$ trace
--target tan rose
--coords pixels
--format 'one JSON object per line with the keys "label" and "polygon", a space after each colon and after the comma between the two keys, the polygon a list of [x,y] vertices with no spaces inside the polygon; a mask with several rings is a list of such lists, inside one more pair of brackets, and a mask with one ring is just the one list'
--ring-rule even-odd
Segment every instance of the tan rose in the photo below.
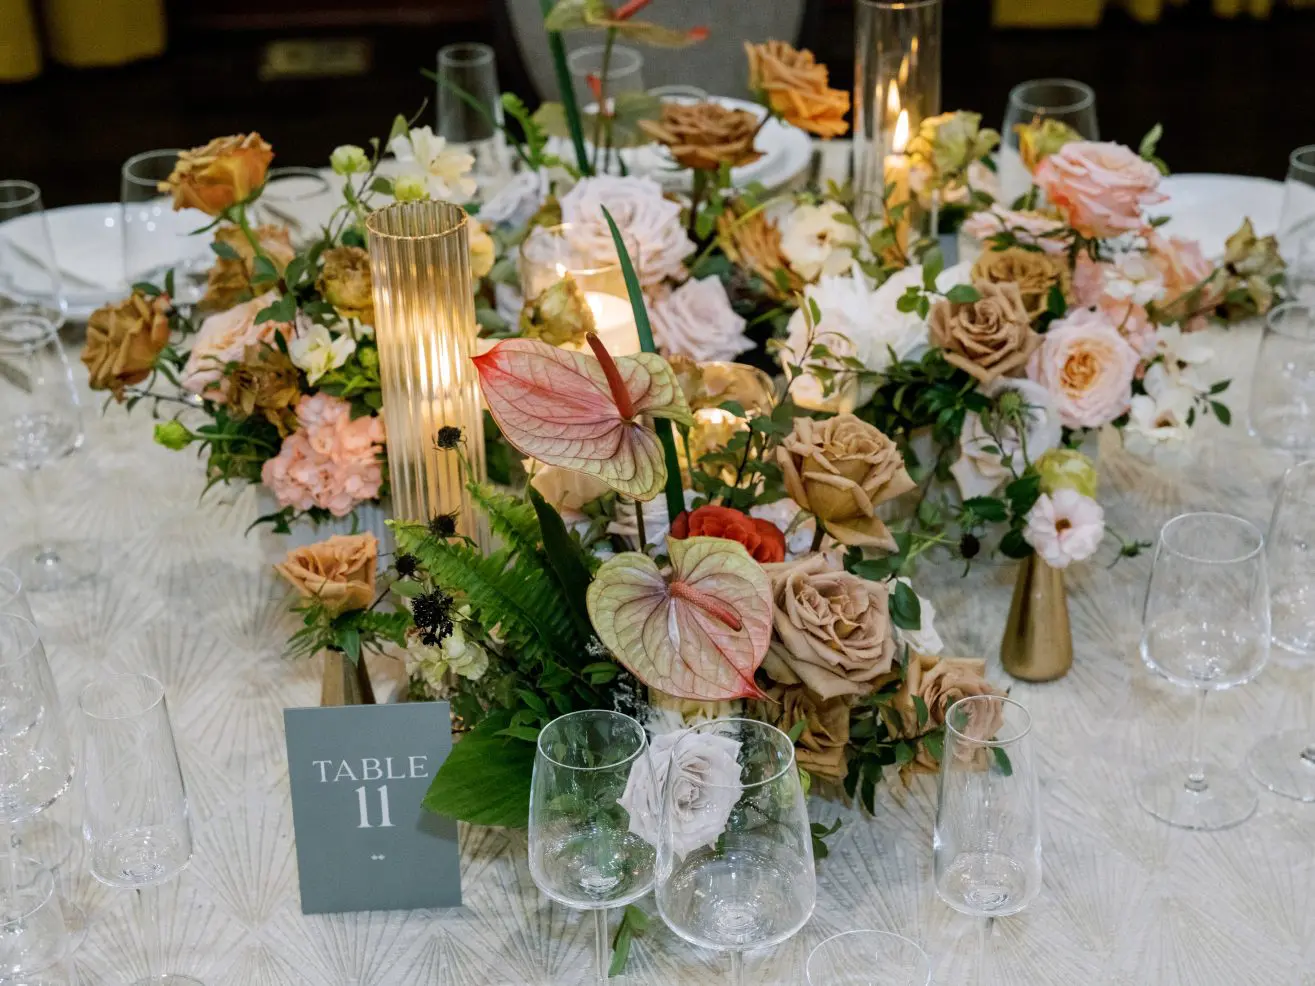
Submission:
{"label": "tan rose", "polygon": [[[213,310],[226,310],[241,302],[250,294],[256,251],[238,226],[224,225],[216,230],[214,241],[229,246],[238,256],[234,258],[218,257],[207,274],[207,290],[201,301],[201,306]],[[262,252],[274,265],[281,275],[295,255],[287,227],[270,224],[256,227],[253,231]]]}
{"label": "tan rose", "polygon": [[1012,283],[1016,285],[1029,318],[1034,321],[1047,311],[1050,289],[1057,286],[1066,299],[1072,298],[1071,275],[1066,262],[1062,257],[1016,247],[1011,247],[1000,251],[986,250],[979,257],[971,270],[971,279],[975,285]]}
{"label": "tan rose", "polygon": [[329,613],[335,616],[348,611],[368,608],[374,601],[378,543],[373,533],[354,535],[337,535],[319,543],[291,550],[283,562],[275,566],[275,570],[304,597],[319,599]]}
{"label": "tan rose", "polygon": [[803,289],[804,281],[790,266],[781,249],[782,237],[777,224],[766,216],[763,210],[748,213],[742,204],[724,211],[718,219],[719,244],[731,262],[760,278],[767,294],[776,300],[785,300]]}
{"label": "tan rose", "polygon": [[928,323],[930,339],[933,345],[942,349],[946,361],[988,384],[1000,377],[1020,372],[1043,339],[1033,330],[1017,284],[995,284],[984,282],[976,285],[980,298],[974,302],[958,303],[942,300],[933,306]]}
{"label": "tan rose", "polygon": [[791,124],[823,138],[841,136],[849,129],[844,117],[849,109],[850,99],[848,91],[830,89],[828,71],[825,65],[818,63],[809,50],[797,50],[785,42],[774,40],[761,44],[744,43],[749,63],[749,87],[751,91],[764,93],[771,108]]}
{"label": "tan rose", "polygon": [[878,547],[890,551],[896,547],[888,527],[876,516],[876,506],[916,488],[893,441],[873,426],[850,414],[841,414],[826,420],[795,418],[793,430],[778,449],[778,461],[782,468],[787,492],[802,508],[817,516],[831,536],[845,545]]}
{"label": "tan rose", "polygon": [[755,115],[745,110],[731,109],[714,102],[691,104],[663,102],[660,120],[641,120],[640,127],[649,135],[667,147],[677,162],[686,167],[701,170],[716,170],[723,164],[736,167],[758,160],[762,155],[753,147],[760,125]]}
{"label": "tan rose", "polygon": [[[947,710],[962,698],[983,695],[1001,696],[1001,692],[985,680],[986,661],[979,659],[928,656],[911,652],[904,679],[885,718],[893,734],[901,738],[910,739],[945,725]],[[975,739],[991,739],[1003,724],[1003,706],[998,702],[976,703],[972,717],[955,725],[956,731]],[[920,743],[914,769],[935,770],[940,765]],[[926,725],[919,726],[914,695],[925,703],[928,715]]]}
{"label": "tan rose", "polygon": [[172,305],[169,296],[162,293],[151,299],[135,291],[130,297],[116,304],[105,306],[93,312],[88,321],[86,340],[81,359],[88,368],[92,390],[111,390],[116,400],[122,400],[124,388],[144,381],[149,375],[157,356],[168,342],[170,334],[168,315]]}
{"label": "tan rose", "polygon": [[765,690],[770,701],[758,703],[757,711],[760,717],[788,733],[801,721],[807,724],[796,742],[796,759],[799,766],[818,779],[835,783],[843,781],[847,772],[846,748],[850,733],[850,705],[844,697],[823,701],[812,694],[802,685],[778,685]]}
{"label": "tan rose", "polygon": [[847,695],[865,695],[877,688],[893,669],[897,650],[890,618],[887,585],[846,573],[824,555],[813,554],[800,561],[763,565],[772,582],[775,638],[762,666],[766,674],[780,684],[802,683],[824,701]]}
{"label": "tan rose", "polygon": [[265,345],[251,345],[246,348],[241,361],[228,375],[228,405],[240,416],[247,418],[259,413],[277,429],[280,437],[285,437],[297,429],[298,421],[294,409],[301,396],[298,370],[287,355],[275,348]]}
{"label": "tan rose", "polygon": [[180,152],[174,169],[168,179],[160,183],[159,191],[172,195],[174,209],[195,208],[215,217],[232,205],[246,201],[264,182],[268,168],[274,156],[271,146],[255,132],[249,134],[215,138],[202,147]]}
{"label": "tan rose", "polygon": [[353,246],[329,248],[322,255],[323,265],[316,287],[342,318],[355,319],[363,324],[374,325],[372,285],[369,256],[365,249]]}

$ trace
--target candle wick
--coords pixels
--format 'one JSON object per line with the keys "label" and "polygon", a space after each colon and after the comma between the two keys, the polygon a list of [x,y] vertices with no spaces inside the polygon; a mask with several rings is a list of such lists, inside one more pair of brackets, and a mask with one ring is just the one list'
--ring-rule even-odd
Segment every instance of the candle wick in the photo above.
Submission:
{"label": "candle wick", "polygon": [[634,418],[634,405],[614,360],[596,333],[588,332],[586,336],[587,341],[601,365],[614,401],[622,418],[628,421]]}

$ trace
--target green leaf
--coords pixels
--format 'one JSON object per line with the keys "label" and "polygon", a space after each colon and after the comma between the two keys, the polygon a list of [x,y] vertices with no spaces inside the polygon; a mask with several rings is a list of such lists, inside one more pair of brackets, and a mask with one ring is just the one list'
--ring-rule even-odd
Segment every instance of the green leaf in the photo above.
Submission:
{"label": "green leaf", "polygon": [[560,515],[531,484],[527,489],[530,501],[537,516],[545,553],[551,569],[564,595],[570,602],[574,616],[583,633],[587,634],[592,632],[588,617],[586,595],[592,577],[582,549],[567,529]]}
{"label": "green leaf", "polygon": [[912,696],[917,718],[917,724],[919,728],[924,727],[929,719],[929,711],[925,701],[922,697],[918,695]]}
{"label": "green leaf", "polygon": [[1008,516],[1006,505],[999,498],[982,496],[970,498],[964,501],[963,506],[964,511],[970,511],[983,521],[994,523],[1006,521]]}
{"label": "green leaf", "polygon": [[972,303],[980,300],[981,295],[977,288],[971,285],[965,284],[960,284],[951,288],[945,297],[951,302],[961,304]]}
{"label": "green leaf", "polygon": [[936,280],[944,268],[944,258],[939,247],[932,247],[923,258],[923,264],[922,277],[924,289],[933,292],[936,288]]}
{"label": "green leaf", "polygon": [[419,582],[412,580],[398,580],[392,584],[391,591],[397,595],[404,598],[413,598],[424,591],[424,586]]}
{"label": "green leaf", "polygon": [[1210,404],[1211,408],[1216,417],[1223,425],[1227,426],[1231,425],[1231,412],[1229,408],[1220,402],[1211,400]]}
{"label": "green leaf", "polygon": [[359,629],[352,628],[338,631],[337,638],[338,644],[353,664],[359,663],[361,656],[361,637]]}
{"label": "green leaf", "polygon": [[132,284],[131,291],[142,294],[147,297],[156,297],[161,293],[161,289],[150,283],[145,281]]}
{"label": "green leaf", "polygon": [[906,582],[896,582],[890,597],[890,617],[896,627],[907,630],[914,631],[921,627],[921,610],[919,597]]}
{"label": "green leaf", "polygon": [[938,762],[942,759],[944,752],[944,736],[943,727],[922,737],[921,741],[924,746],[930,755],[934,757]]}
{"label": "green leaf", "polygon": [[395,116],[391,127],[387,143],[391,143],[396,137],[409,137],[410,127],[407,119],[402,113]]}
{"label": "green leaf", "polygon": [[898,741],[895,747],[895,759],[897,764],[901,766],[911,762],[915,756],[915,750],[913,745],[906,741]]}
{"label": "green leaf", "polygon": [[1148,160],[1153,159],[1158,144],[1163,135],[1164,129],[1161,123],[1157,122],[1140,141],[1138,152],[1141,157]]}
{"label": "green leaf", "polygon": [[1000,747],[991,747],[998,768],[1004,776],[1011,776],[1013,772],[1012,764],[1005,750]]}
{"label": "green leaf", "polygon": [[252,280],[256,283],[277,281],[279,277],[279,272],[269,257],[262,254],[255,257],[253,263]]}
{"label": "green leaf", "polygon": [[1226,391],[1231,384],[1231,380],[1222,380],[1212,385],[1209,390],[1210,395],[1217,395]]}
{"label": "green leaf", "polygon": [[524,828],[528,822],[529,794],[535,751],[533,744],[496,735],[508,723],[504,715],[491,715],[458,741],[436,774],[422,803],[425,809],[437,814],[478,825]]}
{"label": "green leaf", "polygon": [[1051,315],[1058,317],[1063,316],[1066,312],[1068,307],[1066,298],[1060,287],[1056,284],[1052,284],[1049,289],[1047,296],[1046,312]]}
{"label": "green leaf", "polygon": [[388,196],[394,195],[394,184],[393,179],[380,175],[374,178],[370,186],[370,190],[376,193]]}
{"label": "green leaf", "polygon": [[1007,557],[1015,559],[1022,559],[1031,555],[1034,551],[1024,538],[1021,530],[1015,529],[1007,532],[1000,541],[1000,551]]}
{"label": "green leaf", "polygon": [[808,723],[806,719],[802,719],[795,723],[787,733],[792,744],[797,743],[800,737],[807,727]]}
{"label": "green leaf", "polygon": [[210,243],[210,249],[219,257],[223,259],[234,261],[240,260],[240,255],[236,249],[227,243],[215,240]]}

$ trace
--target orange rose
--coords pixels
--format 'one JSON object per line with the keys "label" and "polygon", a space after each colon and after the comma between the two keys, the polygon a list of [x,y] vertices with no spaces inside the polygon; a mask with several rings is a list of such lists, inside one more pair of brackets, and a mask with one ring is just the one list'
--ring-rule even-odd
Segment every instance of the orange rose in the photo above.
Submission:
{"label": "orange rose", "polygon": [[318,543],[291,550],[283,562],[275,566],[276,571],[305,598],[317,598],[332,615],[337,615],[347,611],[367,608],[374,602],[378,544],[374,534],[365,533],[357,535],[337,535]]}
{"label": "orange rose", "polygon": [[743,545],[752,557],[761,564],[784,561],[786,546],[784,536],[779,529],[767,521],[751,517],[736,509],[713,505],[706,505],[691,512],[682,510],[671,526],[669,537],[682,539],[693,536],[715,537],[735,541]]}
{"label": "orange rose", "polygon": [[844,118],[849,109],[850,97],[848,92],[829,88],[829,75],[826,66],[817,62],[809,50],[797,50],[787,43],[774,40],[761,44],[744,43],[749,62],[749,89],[764,92],[770,107],[790,124],[824,138],[838,137],[847,132],[848,126]]}
{"label": "orange rose", "polygon": [[140,383],[148,377],[157,357],[169,340],[170,330],[168,316],[172,305],[169,296],[163,293],[151,298],[135,291],[130,297],[119,303],[105,306],[93,312],[88,321],[86,340],[81,359],[89,371],[90,385],[93,390],[110,390],[117,400],[122,400],[124,388]]}
{"label": "orange rose", "polygon": [[266,174],[274,155],[270,145],[254,132],[248,135],[237,135],[213,139],[205,146],[180,153],[174,169],[168,179],[160,183],[159,191],[172,195],[174,209],[196,208],[212,216],[219,215],[231,206],[247,200],[264,183]]}

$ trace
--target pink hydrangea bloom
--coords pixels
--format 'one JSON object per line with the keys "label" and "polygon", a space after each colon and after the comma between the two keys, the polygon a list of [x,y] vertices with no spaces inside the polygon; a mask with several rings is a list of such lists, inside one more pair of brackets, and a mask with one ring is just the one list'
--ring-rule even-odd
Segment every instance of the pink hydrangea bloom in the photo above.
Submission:
{"label": "pink hydrangea bloom", "polygon": [[273,492],[281,506],[291,506],[301,512],[318,506],[339,517],[348,515],[359,503],[376,499],[383,480],[381,456],[385,439],[384,423],[381,417],[372,415],[352,419],[348,402],[325,393],[303,396],[295,408],[300,428],[284,440],[278,455],[264,463],[261,480]]}
{"label": "pink hydrangea bloom", "polygon": [[1033,178],[1050,203],[1061,212],[1072,226],[1088,237],[1112,237],[1142,229],[1145,224],[1143,212],[1146,206],[1164,201],[1167,197],[1157,191],[1161,175],[1156,167],[1123,145],[1110,142],[1076,141],[1047,156],[1036,169]]}

